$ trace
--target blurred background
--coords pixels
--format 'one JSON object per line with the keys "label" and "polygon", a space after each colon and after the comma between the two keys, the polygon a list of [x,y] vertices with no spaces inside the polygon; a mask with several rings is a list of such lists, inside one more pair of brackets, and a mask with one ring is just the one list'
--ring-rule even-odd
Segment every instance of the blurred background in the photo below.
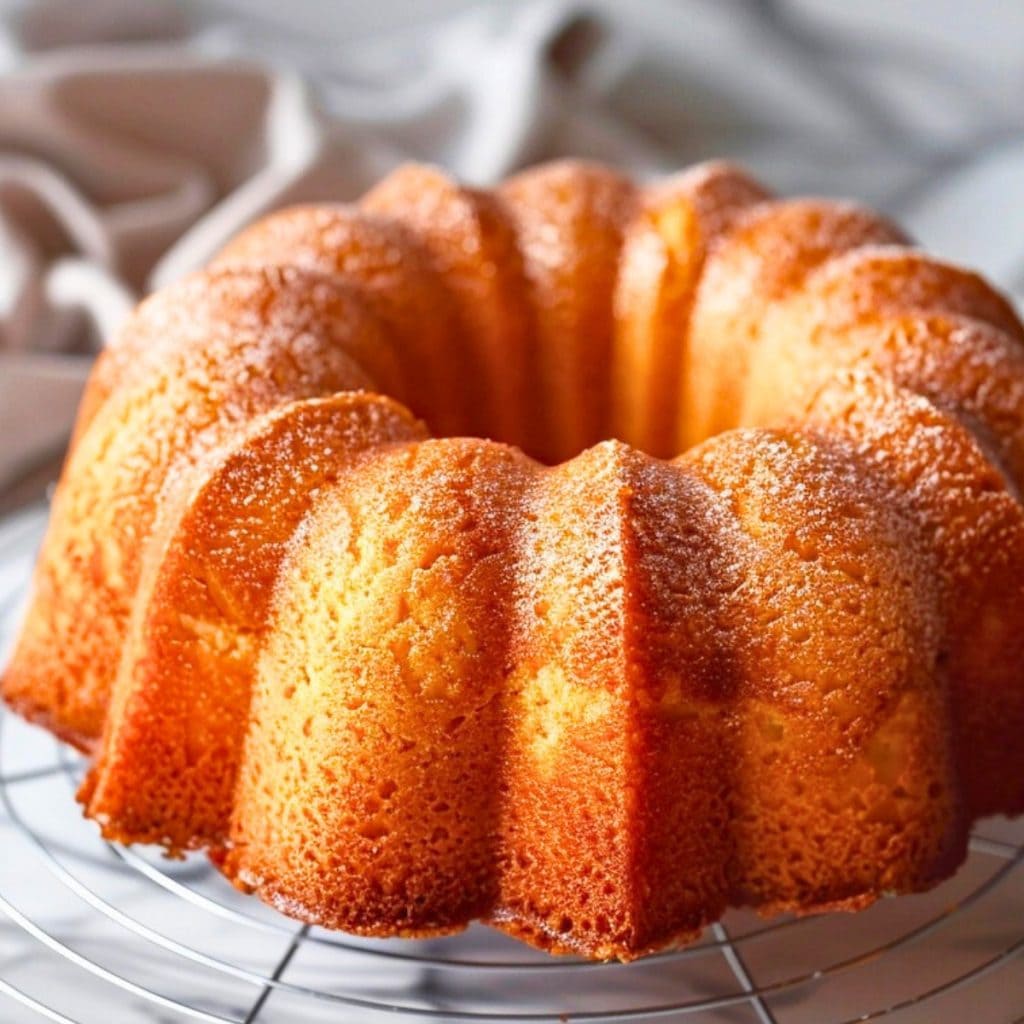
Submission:
{"label": "blurred background", "polygon": [[[889,212],[931,251],[981,270],[1016,299],[1024,299],[1024,4],[991,0],[688,0],[472,3],[461,0],[289,0],[0,2],[0,662],[15,624],[80,389],[95,353],[141,295],[200,266],[233,232],[272,207],[300,200],[354,198],[397,162],[436,161],[472,183],[491,183],[526,163],[563,155],[597,158],[646,179],[710,157],[738,158],[779,192],[849,196]],[[1024,1021],[1024,883],[1020,871],[1022,830],[1000,821],[977,838],[969,867],[934,894],[883,903],[864,915],[775,930],[739,914],[726,921],[742,957],[709,933],[711,955],[611,974],[527,976],[434,970],[417,957],[442,956],[428,943],[399,960],[367,960],[315,936],[232,894],[196,860],[180,865],[105,848],[74,812],[68,783],[77,765],[48,739],[0,715],[0,1021],[359,1021],[378,1018],[337,998],[355,992],[370,1005],[437,1006],[489,1013],[530,995],[534,1011],[554,1002],[574,1011],[688,1003],[669,1020],[807,1024],[882,1016],[902,1024],[1012,1024]],[[492,936],[471,932],[461,956],[507,959],[511,953]],[[755,984],[769,987],[764,999],[741,995]],[[693,1008],[737,990],[721,1007]]]}

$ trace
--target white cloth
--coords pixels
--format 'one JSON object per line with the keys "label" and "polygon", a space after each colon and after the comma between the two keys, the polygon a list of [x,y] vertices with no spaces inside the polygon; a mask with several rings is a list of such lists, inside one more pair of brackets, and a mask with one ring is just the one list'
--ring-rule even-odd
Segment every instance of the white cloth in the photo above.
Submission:
{"label": "white cloth", "polygon": [[[192,23],[172,4],[119,0],[65,1],[9,9],[0,43],[0,488],[64,442],[93,352],[141,294],[198,267],[237,229],[271,207],[298,200],[352,198],[404,158],[438,161],[469,181],[487,183],[537,158],[574,154],[612,161],[643,177],[719,154],[741,158],[781,190],[853,195],[891,210],[938,251],[980,267],[1008,289],[1024,291],[1024,149],[1019,82],[1024,65],[1024,24],[1015,5],[993,6],[985,40],[957,53],[967,31],[949,3],[858,4],[859,20],[838,2],[810,5],[698,0],[639,3],[444,3],[450,14],[401,26],[395,1],[361,5],[248,3],[234,17],[200,6]],[[915,7],[928,26],[910,40],[889,7]],[[379,24],[353,23],[355,6],[372,8]]]}

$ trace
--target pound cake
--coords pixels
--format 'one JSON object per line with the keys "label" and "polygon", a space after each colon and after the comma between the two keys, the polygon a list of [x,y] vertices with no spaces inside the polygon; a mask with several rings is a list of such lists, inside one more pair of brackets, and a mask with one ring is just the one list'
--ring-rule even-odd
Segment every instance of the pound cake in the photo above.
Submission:
{"label": "pound cake", "polygon": [[1009,302],[973,272],[927,257],[884,217],[850,203],[776,199],[740,169],[716,162],[644,188],[604,166],[566,161],[523,172],[491,192],[464,187],[434,168],[403,166],[354,205],[305,206],[274,214],[241,234],[204,270],[146,299],[97,363],[82,403],[39,562],[25,626],[2,682],[9,705],[94,757],[79,798],[109,839],[207,851],[227,877],[296,918],[369,936],[442,935],[479,919],[551,952],[626,960],[693,939],[730,906],[802,913],[864,907],[882,895],[927,889],[956,870],[977,817],[1024,811],[1024,332]]}

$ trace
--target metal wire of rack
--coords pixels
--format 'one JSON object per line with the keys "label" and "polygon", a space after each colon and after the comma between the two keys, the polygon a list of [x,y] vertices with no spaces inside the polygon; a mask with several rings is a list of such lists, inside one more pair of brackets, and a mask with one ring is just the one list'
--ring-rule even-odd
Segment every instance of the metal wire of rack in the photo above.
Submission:
{"label": "metal wire of rack", "polygon": [[[201,856],[175,862],[148,851],[106,843],[76,811],[72,795],[85,762],[61,745],[0,711],[0,1018],[78,1024],[110,1020],[113,1006],[117,1021],[201,1021],[216,1024],[376,1020],[390,1017],[426,1021],[670,1021],[781,1024],[851,1024],[885,1017],[903,1024],[959,1020],[970,1010],[974,1024],[1011,1024],[1024,1019],[1024,823],[984,822],[972,839],[969,861],[955,878],[930,894],[883,901],[862,914],[765,921],[733,912],[698,944],[628,965],[600,964],[545,956],[477,926],[460,936],[428,941],[365,941],[296,924],[233,890]],[[32,529],[0,533],[0,564],[35,540]],[[6,588],[0,572],[0,639],[20,597]]]}

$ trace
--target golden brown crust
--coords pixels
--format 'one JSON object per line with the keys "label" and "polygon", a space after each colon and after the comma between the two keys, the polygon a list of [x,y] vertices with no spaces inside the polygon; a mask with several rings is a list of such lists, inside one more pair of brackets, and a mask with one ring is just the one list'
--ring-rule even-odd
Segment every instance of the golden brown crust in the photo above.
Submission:
{"label": "golden brown crust", "polygon": [[287,400],[375,386],[356,361],[388,344],[374,321],[353,312],[359,304],[344,288],[302,272],[222,271],[199,274],[148,302],[138,315],[146,317],[154,343],[137,353],[138,367],[98,411],[71,452],[54,500],[53,513],[34,577],[34,596],[18,645],[4,678],[4,696],[67,737],[95,741],[102,729],[110,687],[120,658],[139,572],[140,554],[163,507],[161,492],[188,490],[210,453],[247,425],[250,418]]}
{"label": "golden brown crust", "polygon": [[763,338],[772,336],[765,324],[766,316],[789,295],[803,295],[803,281],[821,265],[829,266],[840,254],[871,245],[898,244],[906,240],[900,231],[879,215],[852,204],[810,200],[791,200],[763,203],[747,212],[719,244],[697,286],[682,363],[680,417],[675,447],[683,448],[737,424],[736,411],[748,389],[758,391],[758,381],[747,373]]}
{"label": "golden brown crust", "polygon": [[1013,750],[1024,728],[1024,696],[1020,684],[1020,667],[1024,662],[1024,516],[1015,493],[970,428],[923,397],[867,372],[846,373],[817,393],[802,422],[831,438],[844,438],[861,461],[890,483],[893,502],[906,502],[934,550],[938,582],[942,592],[943,625],[939,664],[949,680],[958,774],[970,816],[1024,812],[1024,781]]}
{"label": "golden brown crust", "polygon": [[682,357],[696,288],[708,255],[717,241],[748,207],[768,199],[768,193],[738,168],[721,162],[698,166],[644,192],[639,210],[626,229],[614,299],[615,334],[612,373],[614,434],[658,457],[671,457],[677,451],[679,396],[669,383],[680,379]]}
{"label": "golden brown crust", "polygon": [[454,432],[459,421],[460,368],[465,357],[457,347],[462,339],[456,332],[456,310],[440,287],[428,249],[418,235],[392,219],[375,216],[352,205],[298,206],[269,216],[236,237],[216,258],[213,267],[293,266],[334,276],[350,287],[355,287],[392,339],[388,350],[395,353],[395,368],[369,368],[380,389],[408,406],[435,431],[444,434]]}
{"label": "golden brown crust", "polygon": [[156,842],[175,850],[226,842],[258,653],[264,639],[279,569],[293,535],[318,490],[347,476],[366,451],[422,438],[425,433],[401,406],[378,396],[344,393],[283,405],[256,419],[210,470],[181,516],[168,516],[150,541],[125,642],[127,651],[111,697],[100,756],[80,794],[88,814],[101,822],[107,839]]}
{"label": "golden brown crust", "polygon": [[495,847],[501,810],[502,698],[511,606],[503,597],[512,569],[508,536],[517,517],[517,498],[538,468],[515,449],[473,439],[413,443],[376,454],[348,483],[324,490],[292,544],[291,556],[282,569],[272,628],[258,668],[252,718],[225,862],[227,873],[309,920],[365,934],[435,934],[461,927],[492,905],[497,881]]}
{"label": "golden brown crust", "polygon": [[532,359],[533,332],[522,259],[509,213],[494,194],[461,186],[436,168],[408,164],[395,171],[363,197],[361,207],[406,226],[427,249],[437,276],[451,296],[458,323],[449,340],[461,343],[457,351],[439,350],[434,358],[453,370],[459,382],[456,401],[461,415],[461,431],[502,439],[533,454],[545,438],[528,387],[528,373]]}
{"label": "golden brown crust", "polygon": [[682,458],[724,499],[744,536],[734,549],[745,582],[722,599],[722,612],[728,618],[737,691],[730,704],[735,760],[730,780],[730,901],[780,909],[825,907],[847,900],[868,901],[886,891],[915,891],[946,875],[965,854],[965,835],[945,678],[937,668],[942,636],[934,564],[914,519],[887,501],[888,495],[856,459],[803,433],[744,431],[719,435]]}
{"label": "golden brown crust", "polygon": [[[213,269],[147,300],[96,366],[55,501],[26,627],[4,679],[4,696],[16,709],[99,756],[80,797],[109,837],[207,849],[230,879],[301,919],[371,935],[445,934],[478,917],[549,951],[627,959],[691,939],[730,904],[798,913],[863,907],[885,892],[922,890],[956,869],[974,816],[1024,811],[1024,508],[1024,330],[1009,303],[978,276],[905,247],[899,230],[871,211],[822,200],[774,201],[739,169],[712,164],[646,190],[597,165],[566,162],[524,173],[491,194],[462,187],[432,168],[401,168],[355,207],[305,207],[272,216],[229,245]],[[383,394],[398,397],[442,434],[485,433],[526,448],[450,436],[427,441],[411,415]],[[680,438],[700,445],[671,463],[639,453],[672,456]]]}
{"label": "golden brown crust", "polygon": [[507,790],[502,827],[501,895],[489,918],[498,927],[552,951],[628,959],[668,944],[686,942],[725,908],[728,835],[724,828],[730,755],[725,717],[731,688],[720,672],[728,657],[714,594],[733,587],[725,538],[706,527],[719,523],[713,494],[694,477],[610,441],[537,478],[519,534],[518,607],[515,662],[504,697],[511,726],[505,764]]}
{"label": "golden brown crust", "polygon": [[613,347],[612,304],[623,232],[635,211],[639,191],[629,180],[604,167],[576,161],[563,161],[524,172],[503,183],[498,192],[514,224],[523,260],[535,332],[534,365],[538,404],[547,415],[547,436],[541,439],[538,457],[547,462],[559,462],[608,435],[611,414],[609,368]]}

